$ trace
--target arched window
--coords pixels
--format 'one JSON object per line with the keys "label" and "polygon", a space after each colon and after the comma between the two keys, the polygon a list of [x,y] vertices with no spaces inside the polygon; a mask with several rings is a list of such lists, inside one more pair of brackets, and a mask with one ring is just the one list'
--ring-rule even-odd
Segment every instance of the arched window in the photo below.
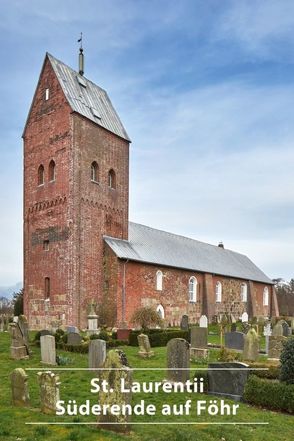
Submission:
{"label": "arched window", "polygon": [[247,302],[247,285],[246,283],[242,283],[241,286],[241,301],[243,302]]}
{"label": "arched window", "polygon": [[157,312],[161,318],[162,319],[164,319],[165,315],[164,309],[162,305],[158,305],[157,309],[156,310]]}
{"label": "arched window", "polygon": [[38,186],[43,185],[44,185],[44,166],[41,164],[38,169]]}
{"label": "arched window", "polygon": [[49,168],[48,173],[49,182],[51,182],[55,181],[55,168],[56,168],[54,160],[51,160],[49,164]]}
{"label": "arched window", "polygon": [[215,293],[216,298],[216,302],[218,303],[222,301],[222,286],[221,282],[218,281],[216,284]]}
{"label": "arched window", "polygon": [[161,291],[162,291],[163,281],[163,273],[161,271],[157,271],[156,276],[156,290]]}
{"label": "arched window", "polygon": [[49,299],[50,297],[50,279],[51,278],[47,277],[45,279],[45,299]]}
{"label": "arched window", "polygon": [[98,165],[96,161],[93,161],[91,165],[91,181],[95,182],[99,182],[99,170]]}
{"label": "arched window", "polygon": [[192,276],[189,280],[189,302],[196,302],[197,300],[197,281],[196,277]]}
{"label": "arched window", "polygon": [[116,187],[116,175],[113,169],[111,169],[110,171],[109,169],[108,178],[108,186],[113,189],[117,188]]}
{"label": "arched window", "polygon": [[268,306],[269,304],[269,292],[268,287],[265,287],[263,293],[263,306]]}

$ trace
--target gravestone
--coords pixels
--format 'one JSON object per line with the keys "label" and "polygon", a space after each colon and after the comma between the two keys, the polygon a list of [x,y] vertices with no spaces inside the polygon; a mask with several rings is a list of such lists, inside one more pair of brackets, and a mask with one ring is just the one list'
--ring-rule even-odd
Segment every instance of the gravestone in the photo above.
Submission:
{"label": "gravestone", "polygon": [[149,358],[153,356],[154,354],[154,353],[151,349],[149,338],[148,336],[144,334],[141,334],[137,336],[137,337],[139,348],[139,350],[138,355],[143,358]]}
{"label": "gravestone", "polygon": [[189,328],[189,320],[188,315],[183,315],[181,319],[180,328],[183,330],[188,330]]}
{"label": "gravestone", "polygon": [[236,323],[232,323],[231,326],[231,332],[236,332],[237,330],[237,324]]}
{"label": "gravestone", "polygon": [[248,378],[249,372],[247,369],[248,365],[243,363],[237,362],[226,362],[222,363],[210,363],[208,366],[208,390],[209,394],[224,396],[238,401],[243,397],[244,388]]}
{"label": "gravestone", "polygon": [[60,388],[59,376],[49,371],[44,372],[38,372],[38,381],[40,389],[41,411],[46,414],[56,413],[56,404],[60,399],[59,387]]}
{"label": "gravestone", "polygon": [[281,320],[279,323],[282,325],[283,329],[283,336],[286,337],[290,336],[291,334],[291,330],[288,324],[285,320]]}
{"label": "gravestone", "polygon": [[105,361],[106,357],[106,343],[104,340],[98,339],[94,339],[96,340],[90,340],[89,347],[88,358],[89,368],[93,368],[93,369],[102,367]]}
{"label": "gravestone", "polygon": [[272,332],[272,336],[275,337],[279,337],[283,336],[283,331],[284,333],[283,327],[281,323],[282,322],[278,322],[273,328]]}
{"label": "gravestone", "polygon": [[23,406],[21,407],[29,406],[29,400],[30,400],[28,388],[28,377],[23,368],[17,368],[13,370],[10,377],[11,379],[12,401],[13,406]]}
{"label": "gravestone", "polygon": [[199,327],[206,328],[208,327],[208,320],[206,315],[202,315],[200,318],[199,323]]}
{"label": "gravestone", "polygon": [[251,328],[245,336],[244,338],[244,342],[243,359],[245,360],[252,361],[256,361],[258,357],[259,353],[259,339],[255,329]]}
{"label": "gravestone", "polygon": [[91,304],[91,308],[88,317],[87,315],[88,323],[88,334],[90,334],[90,335],[98,333],[98,316],[95,311],[94,304]]}
{"label": "gravestone", "polygon": [[246,312],[244,312],[241,317],[241,321],[244,323],[247,323],[248,321],[248,313]]}
{"label": "gravestone", "polygon": [[191,329],[191,348],[206,348],[208,339],[207,328],[193,327]]}
{"label": "gravestone", "polygon": [[56,365],[56,356],[55,341],[55,337],[51,335],[45,335],[40,337],[41,353],[41,363],[52,365]]}
{"label": "gravestone", "polygon": [[80,334],[76,333],[68,333],[67,338],[67,344],[73,346],[79,346],[82,342],[82,338]]}
{"label": "gravestone", "polygon": [[[126,356],[123,351],[117,350],[110,350],[105,361],[104,366],[105,370],[102,371],[101,376],[101,381],[107,381],[109,389],[113,390],[112,394],[100,391],[99,396],[99,402],[100,406],[107,405],[111,406],[115,404],[121,406],[125,404],[131,404],[132,396],[132,392],[123,392],[121,389],[121,381],[124,380],[125,389],[130,389],[132,384],[132,371],[128,364]],[[110,412],[105,415],[98,416],[98,421],[99,427],[105,428],[107,430],[111,430],[121,432],[126,432],[130,431],[130,416],[121,414],[117,415],[112,415]]]}
{"label": "gravestone", "polygon": [[269,343],[268,358],[271,359],[280,359],[280,356],[283,349],[283,344],[287,339],[286,337],[282,336],[275,336],[273,335],[269,337]]}
{"label": "gravestone", "polygon": [[28,347],[26,346],[24,338],[18,323],[12,322],[9,327],[9,331],[11,336],[11,341],[10,352],[11,358],[16,359],[22,359],[29,358],[29,354]]}
{"label": "gravestone", "polygon": [[167,344],[167,381],[172,382],[185,382],[189,379],[190,375],[189,368],[190,370],[189,343],[184,339],[179,338],[175,338],[170,340]]}
{"label": "gravestone", "polygon": [[79,333],[78,328],[74,326],[67,326],[66,331],[68,333]]}
{"label": "gravestone", "polygon": [[29,354],[29,330],[28,323],[27,319],[25,315],[20,315],[18,318],[18,325],[22,334],[25,346],[27,347],[27,351]]}
{"label": "gravestone", "polygon": [[264,327],[263,334],[265,336],[266,350],[265,348],[266,354],[268,354],[269,348],[269,338],[272,334],[271,323],[269,322],[267,323],[266,323]]}
{"label": "gravestone", "polygon": [[225,347],[229,349],[233,349],[241,351],[243,351],[244,347],[244,334],[241,332],[227,332],[229,333],[225,333]]}

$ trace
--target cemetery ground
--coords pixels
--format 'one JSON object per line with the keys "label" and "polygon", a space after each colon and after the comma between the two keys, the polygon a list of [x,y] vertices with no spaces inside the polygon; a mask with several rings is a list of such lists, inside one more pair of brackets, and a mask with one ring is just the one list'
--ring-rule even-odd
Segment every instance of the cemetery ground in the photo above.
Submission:
{"label": "cemetery ground", "polygon": [[[0,388],[0,441],[66,441],[76,441],[85,440],[89,441],[106,440],[161,441],[167,440],[172,441],[207,441],[211,440],[230,441],[285,441],[293,439],[294,433],[294,419],[292,415],[257,408],[241,402],[238,417],[204,415],[200,417],[193,411],[190,416],[163,416],[159,413],[155,416],[132,416],[132,422],[148,422],[148,425],[132,425],[130,434],[119,434],[88,425],[26,425],[25,422],[96,422],[97,416],[84,417],[45,415],[40,412],[39,389],[37,378],[37,371],[27,371],[30,397],[30,408],[12,407],[11,400],[10,373],[17,367],[28,368],[45,368],[40,362],[40,348],[31,344],[32,356],[27,360],[11,360],[9,353],[10,340],[9,333],[0,333],[0,373],[1,377]],[[88,371],[68,371],[57,371],[60,377],[60,399],[66,401],[75,399],[79,405],[89,399],[93,405],[98,402],[98,397],[90,393],[90,380],[94,375]],[[155,357],[148,359],[139,358],[137,347],[124,346],[120,348],[126,353],[131,368],[166,368],[166,347],[154,347]],[[215,399],[215,397],[188,393],[167,394],[163,392],[154,395],[133,394],[133,403],[139,402],[142,398],[147,403],[154,403],[159,409],[163,403],[172,404],[181,404],[192,397],[192,409],[197,399]],[[60,367],[73,368],[88,368],[88,355],[57,350],[57,354],[69,358],[69,364]],[[205,424],[201,425],[160,425],[152,424],[161,421],[173,423],[180,422],[230,422],[235,421],[248,423],[255,422],[268,422],[269,426],[259,425],[234,425],[222,426]],[[161,381],[165,375],[164,371],[156,371],[134,371],[133,379],[137,381]],[[191,379],[195,373],[195,369],[208,367],[203,364],[191,363]],[[209,355],[210,361],[216,359],[217,351],[211,349]],[[210,342],[215,344],[216,336],[211,336]],[[33,340],[33,333],[30,333],[30,339]],[[226,400],[229,404],[234,402]]]}

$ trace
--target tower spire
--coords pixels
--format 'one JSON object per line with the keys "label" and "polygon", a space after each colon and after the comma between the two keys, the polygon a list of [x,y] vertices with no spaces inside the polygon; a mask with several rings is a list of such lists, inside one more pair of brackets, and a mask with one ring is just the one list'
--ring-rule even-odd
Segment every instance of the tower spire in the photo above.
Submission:
{"label": "tower spire", "polygon": [[82,46],[83,40],[82,42],[83,36],[81,31],[80,38],[78,40],[79,44],[80,42],[79,57],[79,74],[82,75],[84,74],[84,59],[83,48],[83,44]]}

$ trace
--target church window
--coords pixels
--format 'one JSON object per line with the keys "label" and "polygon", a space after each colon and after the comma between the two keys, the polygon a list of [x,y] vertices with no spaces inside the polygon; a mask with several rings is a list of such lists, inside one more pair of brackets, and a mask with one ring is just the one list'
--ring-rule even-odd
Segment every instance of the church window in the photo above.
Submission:
{"label": "church window", "polygon": [[215,294],[216,296],[216,302],[219,303],[222,301],[222,286],[221,282],[218,281],[216,284]]}
{"label": "church window", "polygon": [[45,299],[49,299],[50,297],[50,279],[51,278],[47,277],[45,279]]}
{"label": "church window", "polygon": [[156,290],[161,291],[162,291],[163,285],[163,273],[161,271],[157,271],[156,276]]}
{"label": "church window", "polygon": [[46,88],[45,91],[45,99],[46,101],[49,100],[50,93],[49,88]]}
{"label": "church window", "polygon": [[49,182],[51,182],[55,181],[56,173],[56,166],[54,160],[51,160],[49,164],[49,174],[48,172],[49,178]]}
{"label": "church window", "polygon": [[241,286],[241,301],[243,302],[247,302],[247,285],[246,283],[242,283]]}
{"label": "church window", "polygon": [[108,178],[108,186],[113,189],[117,188],[116,187],[116,175],[113,169],[111,169],[110,171],[109,169]]}
{"label": "church window", "polygon": [[38,186],[44,185],[44,166],[41,164],[38,169]]}
{"label": "church window", "polygon": [[98,165],[96,161],[94,161],[93,163],[92,161],[91,168],[91,181],[94,182],[99,182],[99,169]]}
{"label": "church window", "polygon": [[162,305],[158,305],[157,309],[156,310],[159,315],[161,319],[164,319],[165,315],[164,309]]}
{"label": "church window", "polygon": [[197,300],[197,281],[196,277],[192,276],[189,280],[189,302],[191,302],[195,303]]}
{"label": "church window", "polygon": [[267,287],[265,287],[263,293],[263,306],[268,306],[269,304],[269,291]]}

